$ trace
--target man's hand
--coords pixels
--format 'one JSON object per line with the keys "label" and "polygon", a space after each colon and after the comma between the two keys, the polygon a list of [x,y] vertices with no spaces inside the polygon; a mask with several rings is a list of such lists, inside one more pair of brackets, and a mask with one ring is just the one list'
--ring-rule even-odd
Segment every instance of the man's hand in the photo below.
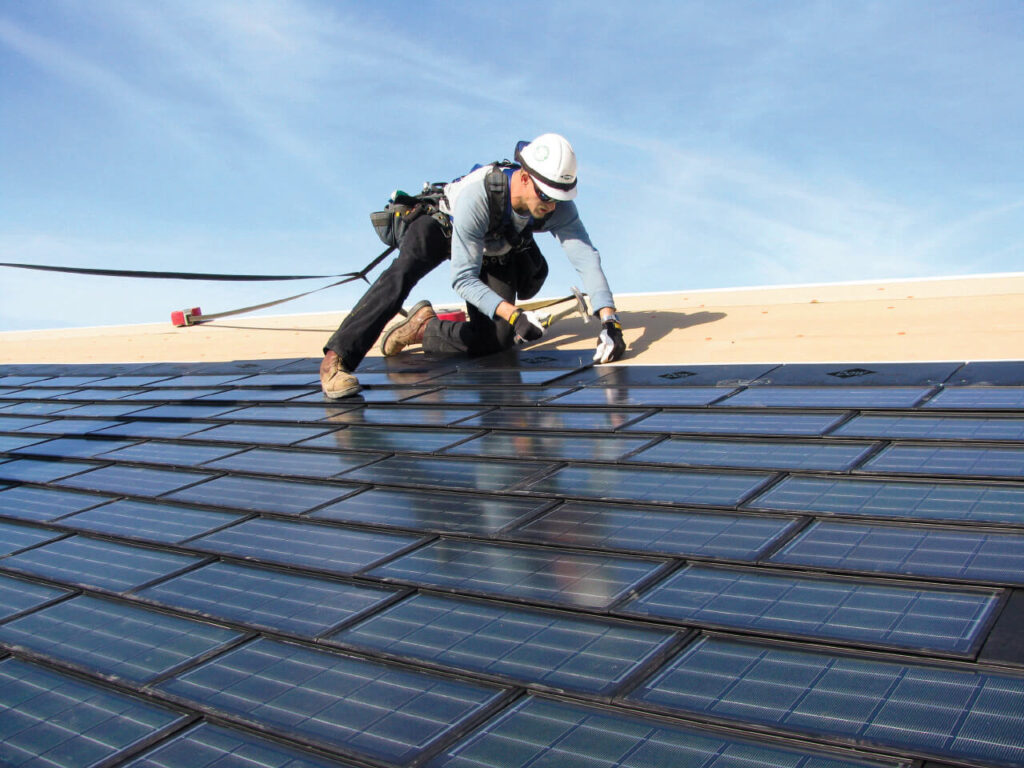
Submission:
{"label": "man's hand", "polygon": [[540,339],[544,333],[544,329],[539,318],[532,311],[524,311],[517,308],[508,319],[509,324],[513,327],[516,345],[523,345]]}
{"label": "man's hand", "polygon": [[623,336],[622,327],[618,320],[617,316],[613,314],[605,318],[602,324],[602,330],[599,336],[593,362],[601,364],[615,361],[621,358],[627,348]]}

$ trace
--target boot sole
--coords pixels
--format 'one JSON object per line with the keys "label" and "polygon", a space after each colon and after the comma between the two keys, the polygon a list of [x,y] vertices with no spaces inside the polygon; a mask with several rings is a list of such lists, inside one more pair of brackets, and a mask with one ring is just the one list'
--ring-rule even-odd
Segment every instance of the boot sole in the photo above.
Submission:
{"label": "boot sole", "polygon": [[357,383],[343,389],[328,391],[322,389],[324,396],[333,400],[342,399],[353,395],[357,393],[361,390],[361,386]]}
{"label": "boot sole", "polygon": [[380,342],[380,349],[382,354],[386,357],[395,355],[401,351],[388,355],[385,351],[388,341],[394,333],[407,325],[418,312],[425,307],[432,306],[431,302],[427,300],[423,300],[416,303],[407,313],[406,317],[402,320],[396,323],[386,330]]}

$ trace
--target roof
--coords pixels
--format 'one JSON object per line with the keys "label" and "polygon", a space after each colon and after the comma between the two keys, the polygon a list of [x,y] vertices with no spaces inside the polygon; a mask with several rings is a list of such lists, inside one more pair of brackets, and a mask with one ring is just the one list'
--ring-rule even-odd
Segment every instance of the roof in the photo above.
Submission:
{"label": "roof", "polygon": [[317,389],[318,358],[170,364],[7,365],[0,368],[0,747],[3,764],[194,766],[543,766],[795,766],[1024,765],[1024,362],[665,365],[595,367],[578,350],[539,349],[467,362],[413,356],[368,360],[361,398],[327,404]]}

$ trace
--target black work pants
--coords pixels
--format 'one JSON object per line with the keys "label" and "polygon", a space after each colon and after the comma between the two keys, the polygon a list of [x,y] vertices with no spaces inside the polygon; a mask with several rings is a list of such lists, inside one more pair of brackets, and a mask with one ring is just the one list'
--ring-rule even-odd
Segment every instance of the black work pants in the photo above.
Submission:
{"label": "black work pants", "polygon": [[[400,310],[414,287],[425,275],[450,258],[451,241],[437,221],[429,216],[423,215],[411,223],[405,234],[397,257],[370,287],[327,342],[324,351],[333,350],[338,354],[346,370],[354,372],[388,323]],[[468,320],[464,322],[431,320],[424,330],[423,349],[428,352],[476,355],[487,354],[509,348],[514,342],[511,326],[503,320],[493,320],[471,305],[468,309]],[[481,272],[481,279],[505,300],[514,304],[518,272],[516,258],[509,258],[503,263],[486,263]]]}

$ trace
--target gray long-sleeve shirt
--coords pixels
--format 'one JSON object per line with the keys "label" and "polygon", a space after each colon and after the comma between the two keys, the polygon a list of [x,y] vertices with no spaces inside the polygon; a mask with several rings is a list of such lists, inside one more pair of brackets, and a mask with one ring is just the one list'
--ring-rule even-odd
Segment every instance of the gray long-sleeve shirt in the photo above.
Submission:
{"label": "gray long-sleeve shirt", "polygon": [[[484,254],[500,254],[502,242],[487,241],[486,237],[489,221],[488,198],[484,179],[492,166],[484,166],[446,186],[447,210],[453,221],[451,264],[453,287],[459,296],[492,318],[503,299],[480,279]],[[594,247],[581,221],[574,202],[558,202],[554,212],[546,222],[543,231],[549,231],[558,240],[570,262],[580,276],[594,312],[603,307],[614,307],[613,298],[601,265],[600,254]],[[513,211],[513,223],[521,231],[529,221],[528,217],[520,216]]]}

